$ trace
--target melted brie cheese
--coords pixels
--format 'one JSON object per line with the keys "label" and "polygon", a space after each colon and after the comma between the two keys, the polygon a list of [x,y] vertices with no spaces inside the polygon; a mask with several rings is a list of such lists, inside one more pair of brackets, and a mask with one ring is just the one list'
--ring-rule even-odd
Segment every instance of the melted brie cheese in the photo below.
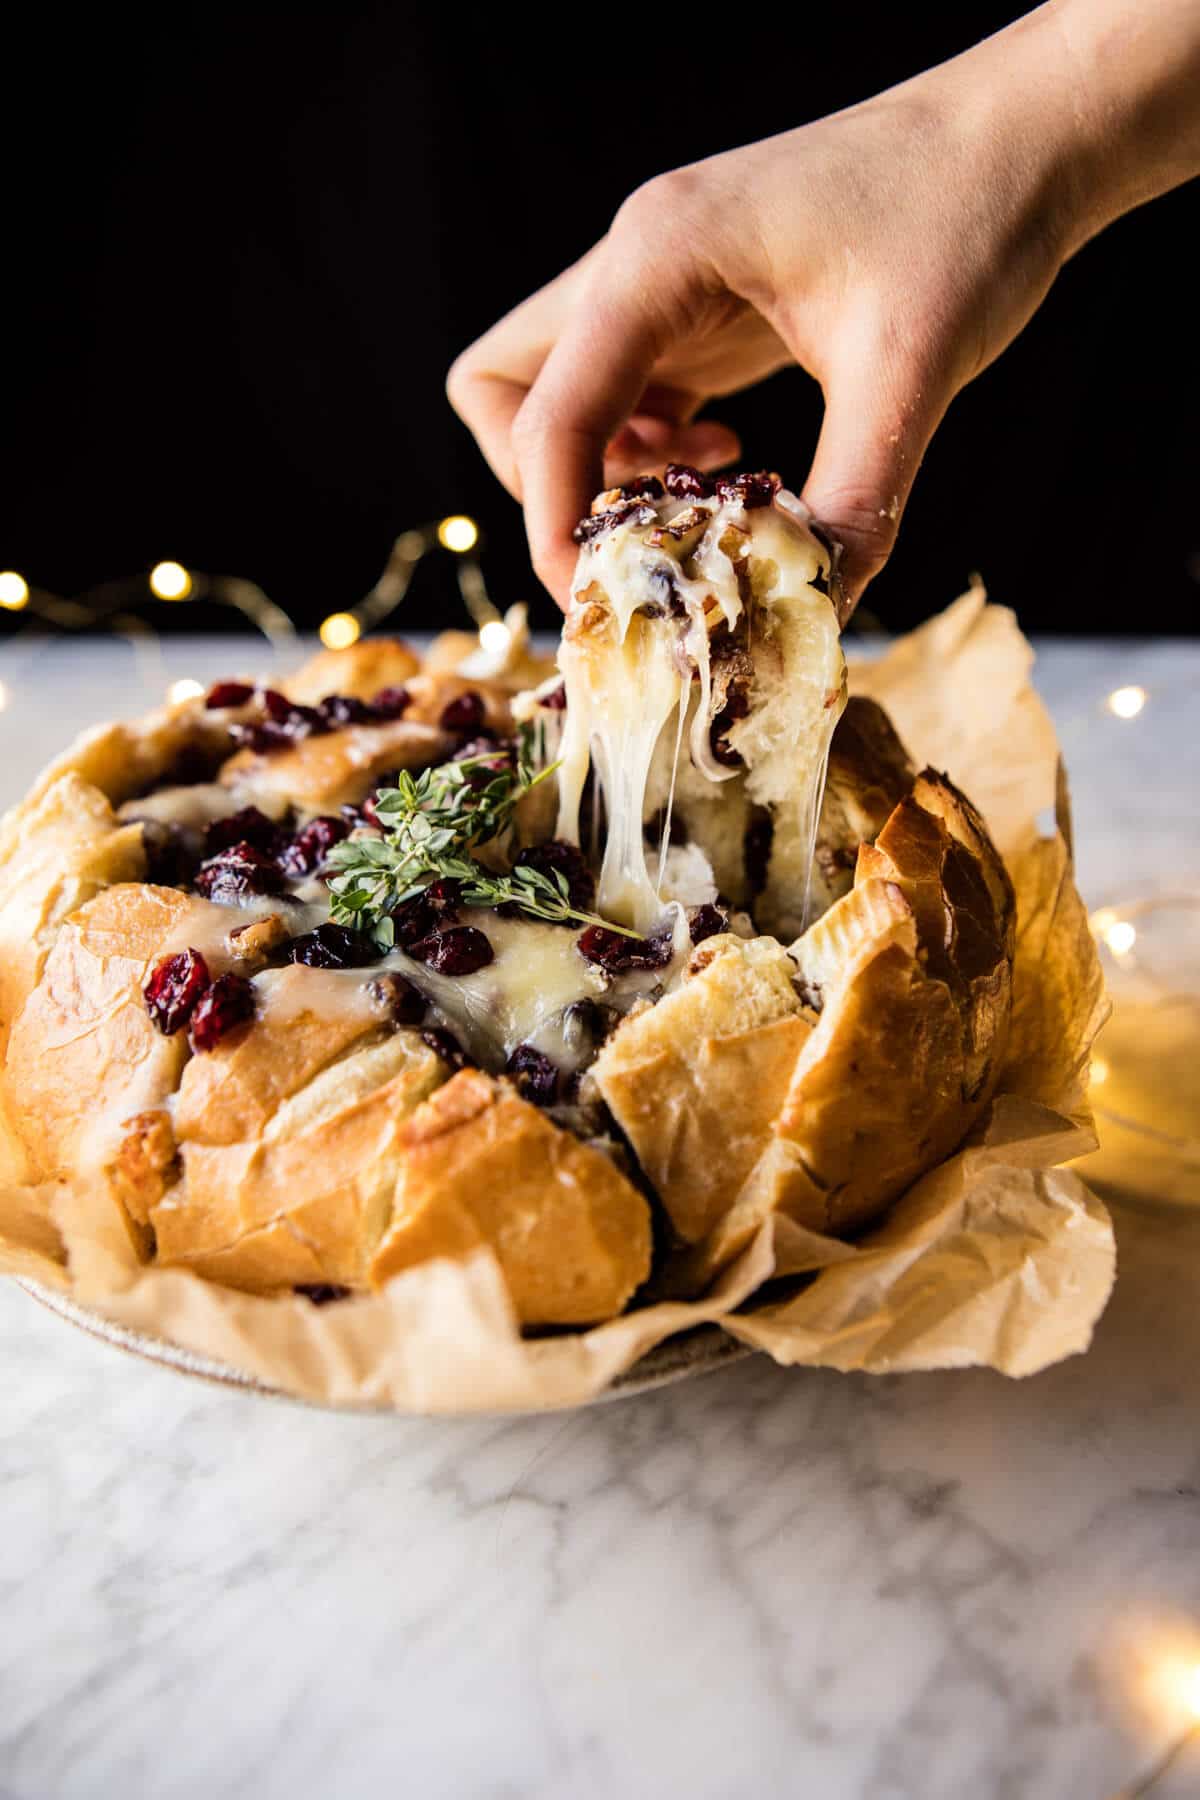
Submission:
{"label": "melted brie cheese", "polygon": [[[804,836],[814,838],[828,744],[844,699],[844,666],[831,602],[813,583],[831,572],[829,554],[803,523],[802,505],[785,492],[770,506],[746,509],[740,500],[659,501],[594,536],[581,550],[559,660],[568,698],[561,745],[559,837],[578,844],[581,795],[590,765],[603,796],[608,831],[596,905],[602,914],[646,933],[662,918],[665,902],[648,869],[643,834],[651,766],[669,721],[675,734],[663,845],[655,862],[667,870],[670,806],[685,728],[692,765],[711,783],[742,779],[755,802],[800,793]],[[734,630],[750,602],[753,606],[755,686],[751,715],[728,734],[744,765],[730,768],[715,760],[710,740],[714,708],[710,633],[723,624]],[[768,675],[778,690],[763,702]]]}

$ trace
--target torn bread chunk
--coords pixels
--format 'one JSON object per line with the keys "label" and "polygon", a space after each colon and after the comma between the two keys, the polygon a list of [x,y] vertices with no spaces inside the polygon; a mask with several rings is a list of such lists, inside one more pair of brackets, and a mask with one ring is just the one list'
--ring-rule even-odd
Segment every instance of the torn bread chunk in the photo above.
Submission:
{"label": "torn bread chunk", "polygon": [[791,936],[802,924],[826,755],[845,697],[845,668],[829,585],[831,556],[811,529],[803,505],[770,475],[737,477],[715,486],[693,472],[671,468],[664,485],[651,477],[601,496],[578,532],[582,548],[560,655],[567,704],[561,744],[559,837],[580,842],[582,795],[590,766],[603,797],[606,838],[598,891],[599,911],[645,932],[663,915],[663,897],[646,868],[644,821],[661,810],[665,815],[663,865],[682,768],[688,827],[734,904],[746,898],[746,836],[757,811],[769,823],[771,851],[758,923]]}

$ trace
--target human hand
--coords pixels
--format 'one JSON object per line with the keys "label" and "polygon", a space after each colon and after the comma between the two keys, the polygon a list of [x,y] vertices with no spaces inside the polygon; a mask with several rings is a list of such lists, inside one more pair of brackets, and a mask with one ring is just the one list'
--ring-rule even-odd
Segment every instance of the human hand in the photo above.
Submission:
{"label": "human hand", "polygon": [[[534,566],[560,604],[565,604],[575,558],[570,532],[597,489],[672,460],[713,468],[738,456],[736,435],[698,410],[794,361],[819,380],[826,413],[803,495],[815,518],[844,546],[843,580],[849,608],[887,559],[920,459],[954,395],[997,356],[1028,321],[1066,258],[1112,215],[1171,182],[1109,176],[1123,132],[1149,150],[1144,108],[1117,109],[1103,86],[1116,50],[1127,86],[1139,54],[1150,69],[1162,44],[1125,41],[1137,32],[1120,0],[1056,0],[954,61],[835,116],[658,177],[629,197],[604,237],[583,259],[499,322],[453,365],[448,393],[501,480],[523,502]],[[1162,9],[1182,31],[1188,0],[1167,0]]]}

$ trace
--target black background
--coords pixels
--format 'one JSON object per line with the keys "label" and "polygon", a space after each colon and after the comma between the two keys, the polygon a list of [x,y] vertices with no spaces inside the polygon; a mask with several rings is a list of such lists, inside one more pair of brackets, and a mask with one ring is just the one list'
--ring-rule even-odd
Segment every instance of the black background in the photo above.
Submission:
{"label": "black background", "polygon": [[[444,373],[454,354],[502,312],[588,247],[631,187],[659,170],[826,113],[953,53],[1023,9],[964,5],[943,20],[883,5],[679,15],[389,6],[254,6],[96,11],[83,22],[47,6],[10,59],[5,81],[15,195],[6,236],[11,325],[0,564],[67,595],[172,556],[200,569],[248,574],[306,624],[362,596],[400,529],[455,509],[486,524],[488,581],[502,603],[534,592],[518,516],[443,399]],[[1194,449],[1199,388],[1191,255],[1199,219],[1194,185],[1120,222],[1070,264],[1024,337],[954,405],[920,475],[895,557],[868,600],[889,628],[907,625],[948,601],[975,567],[1031,629],[1066,631],[1194,630],[1200,580]],[[820,396],[805,375],[791,371],[721,409],[743,434],[748,464],[773,466],[801,486],[820,419]],[[425,568],[403,616],[416,627],[457,612],[446,557]],[[171,623],[202,624],[202,608],[173,609]]]}

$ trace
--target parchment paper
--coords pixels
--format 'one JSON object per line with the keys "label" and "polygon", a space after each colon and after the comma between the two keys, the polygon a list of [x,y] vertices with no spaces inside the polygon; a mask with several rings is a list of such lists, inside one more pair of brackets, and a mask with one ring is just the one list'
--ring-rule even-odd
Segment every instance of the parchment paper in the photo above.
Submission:
{"label": "parchment paper", "polygon": [[[486,1251],[464,1263],[436,1262],[403,1273],[383,1293],[317,1309],[301,1298],[266,1300],[223,1289],[183,1272],[141,1268],[108,1200],[83,1195],[46,1195],[68,1255],[67,1282],[76,1301],[122,1324],[160,1336],[312,1400],[430,1412],[543,1409],[584,1403],[664,1337],[710,1320],[782,1362],[879,1372],[985,1365],[1024,1376],[1085,1348],[1114,1281],[1115,1249],[1108,1214],[1075,1173],[1058,1166],[1095,1147],[1085,1096],[1088,1052],[1106,1011],[1098,960],[1072,876],[1065,834],[1038,837],[1038,817],[1063,799],[1054,729],[1029,683],[1032,653],[1008,610],[988,605],[978,587],[873,662],[852,666],[850,686],[884,704],[915,759],[946,771],[981,809],[1011,870],[1019,899],[1012,1041],[997,1099],[982,1127],[952,1158],[923,1177],[872,1232],[853,1245],[772,1221],[701,1302],[657,1304],[588,1331],[523,1340],[497,1265]],[[0,1266],[45,1278],[48,1268],[31,1236],[11,1233],[12,1207]],[[799,1291],[736,1311],[780,1270],[816,1272]],[[34,1210],[28,1229],[46,1233]]]}

